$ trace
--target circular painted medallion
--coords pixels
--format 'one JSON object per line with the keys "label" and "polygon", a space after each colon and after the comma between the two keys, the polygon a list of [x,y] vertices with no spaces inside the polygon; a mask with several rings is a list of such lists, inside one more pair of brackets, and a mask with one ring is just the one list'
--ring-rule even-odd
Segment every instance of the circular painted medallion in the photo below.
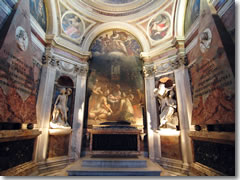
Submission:
{"label": "circular painted medallion", "polygon": [[84,25],[81,19],[76,15],[72,13],[68,13],[64,15],[62,19],[62,28],[65,34],[71,38],[73,39],[77,39],[80,38],[83,33],[84,29]]}
{"label": "circular painted medallion", "polygon": [[159,15],[152,19],[149,25],[149,35],[152,39],[158,41],[156,40],[160,40],[164,38],[167,34],[170,28],[170,20],[168,16],[164,14],[159,14]]}
{"label": "circular painted medallion", "polygon": [[28,36],[25,30],[20,26],[19,25],[16,29],[16,31],[15,35],[18,48],[22,51],[26,51],[28,47]]}

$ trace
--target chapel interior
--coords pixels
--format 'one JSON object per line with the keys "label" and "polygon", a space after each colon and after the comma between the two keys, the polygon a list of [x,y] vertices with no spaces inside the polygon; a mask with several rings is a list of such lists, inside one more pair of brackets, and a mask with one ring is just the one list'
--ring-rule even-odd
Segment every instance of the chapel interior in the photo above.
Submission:
{"label": "chapel interior", "polygon": [[59,0],[0,0],[0,176],[235,176],[235,0]]}

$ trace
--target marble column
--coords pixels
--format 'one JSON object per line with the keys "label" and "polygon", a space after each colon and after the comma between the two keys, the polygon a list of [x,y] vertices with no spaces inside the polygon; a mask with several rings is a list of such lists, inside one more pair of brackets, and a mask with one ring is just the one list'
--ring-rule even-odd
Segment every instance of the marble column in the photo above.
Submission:
{"label": "marble column", "polygon": [[76,87],[75,100],[74,109],[73,120],[72,135],[70,149],[70,156],[75,159],[77,159],[80,157],[82,142],[83,129],[84,117],[85,98],[86,92],[86,82],[87,78],[88,66],[82,66],[78,67],[78,73],[76,83]]}
{"label": "marble column", "polygon": [[51,112],[51,107],[53,95],[55,78],[56,74],[56,62],[54,56],[52,55],[51,48],[46,48],[46,51],[44,56],[43,57],[43,64],[41,76],[41,80],[39,88],[37,106],[36,105],[37,111],[37,113],[38,127],[41,132],[41,135],[37,138],[36,153],[35,160],[38,162],[46,160],[48,144],[48,137],[49,123]]}
{"label": "marble column", "polygon": [[191,127],[192,105],[191,91],[188,70],[184,65],[181,65],[178,69],[174,70],[175,79],[176,87],[177,100],[178,106],[178,110],[180,125],[181,145],[181,149],[182,153],[183,163],[188,166],[189,165],[193,162],[192,149],[190,136],[189,138],[188,134],[189,132]]}
{"label": "marble column", "polygon": [[158,118],[157,109],[156,98],[154,95],[153,91],[155,87],[155,76],[154,78],[155,72],[155,68],[153,64],[147,64],[149,65],[144,65],[143,69],[144,73],[145,85],[145,92],[146,106],[147,126],[148,147],[149,151],[149,158],[152,160],[158,160],[161,156],[161,151],[160,136],[156,131],[158,128]]}

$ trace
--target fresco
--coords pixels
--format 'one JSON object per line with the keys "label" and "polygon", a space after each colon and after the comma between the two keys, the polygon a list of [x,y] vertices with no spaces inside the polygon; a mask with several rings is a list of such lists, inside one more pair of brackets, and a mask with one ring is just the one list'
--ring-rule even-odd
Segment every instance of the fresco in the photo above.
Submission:
{"label": "fresco", "polygon": [[185,26],[184,28],[186,34],[191,26],[199,16],[200,12],[200,0],[189,0],[187,6],[185,17]]}
{"label": "fresco", "polygon": [[37,21],[44,31],[46,31],[46,14],[45,5],[43,1],[44,0],[30,0],[30,11],[32,15]]}
{"label": "fresco", "polygon": [[118,30],[110,30],[99,35],[92,44],[91,49],[93,56],[90,66],[90,73],[88,79],[88,125],[94,125],[109,122],[126,122],[135,125],[142,125],[143,123],[142,106],[144,102],[144,87],[143,78],[141,73],[142,65],[139,55],[142,50],[137,40],[130,34],[126,32]]}
{"label": "fresco", "polygon": [[152,20],[149,25],[149,33],[150,37],[154,40],[160,40],[164,38],[168,32],[170,27],[170,20],[168,16],[164,14],[160,14]]}
{"label": "fresco", "polygon": [[62,28],[65,34],[71,38],[76,39],[80,38],[84,30],[84,25],[80,18],[76,15],[72,13],[68,13],[64,15],[62,21]]}

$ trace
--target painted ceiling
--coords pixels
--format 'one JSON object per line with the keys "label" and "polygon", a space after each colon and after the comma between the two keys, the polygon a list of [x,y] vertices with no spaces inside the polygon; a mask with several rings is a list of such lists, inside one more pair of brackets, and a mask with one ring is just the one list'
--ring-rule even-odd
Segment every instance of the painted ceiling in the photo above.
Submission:
{"label": "painted ceiling", "polygon": [[178,0],[56,0],[54,4],[56,4],[56,19],[59,23],[55,24],[58,34],[55,39],[56,43],[64,47],[69,47],[76,52],[88,52],[91,44],[98,35],[103,32],[112,29],[127,31],[138,39],[142,47],[144,52],[151,52],[155,55],[164,49],[171,47],[174,36],[175,13],[178,8]]}
{"label": "painted ceiling", "polygon": [[150,12],[158,8],[163,4],[167,2],[169,0],[69,0],[65,0],[67,3],[74,7],[81,12],[86,12],[86,14],[91,15],[96,18],[97,13],[100,17],[106,16],[107,17],[121,17],[127,16],[129,20],[130,19],[132,15],[136,15],[137,13],[137,17],[140,17],[147,14],[144,12]]}

